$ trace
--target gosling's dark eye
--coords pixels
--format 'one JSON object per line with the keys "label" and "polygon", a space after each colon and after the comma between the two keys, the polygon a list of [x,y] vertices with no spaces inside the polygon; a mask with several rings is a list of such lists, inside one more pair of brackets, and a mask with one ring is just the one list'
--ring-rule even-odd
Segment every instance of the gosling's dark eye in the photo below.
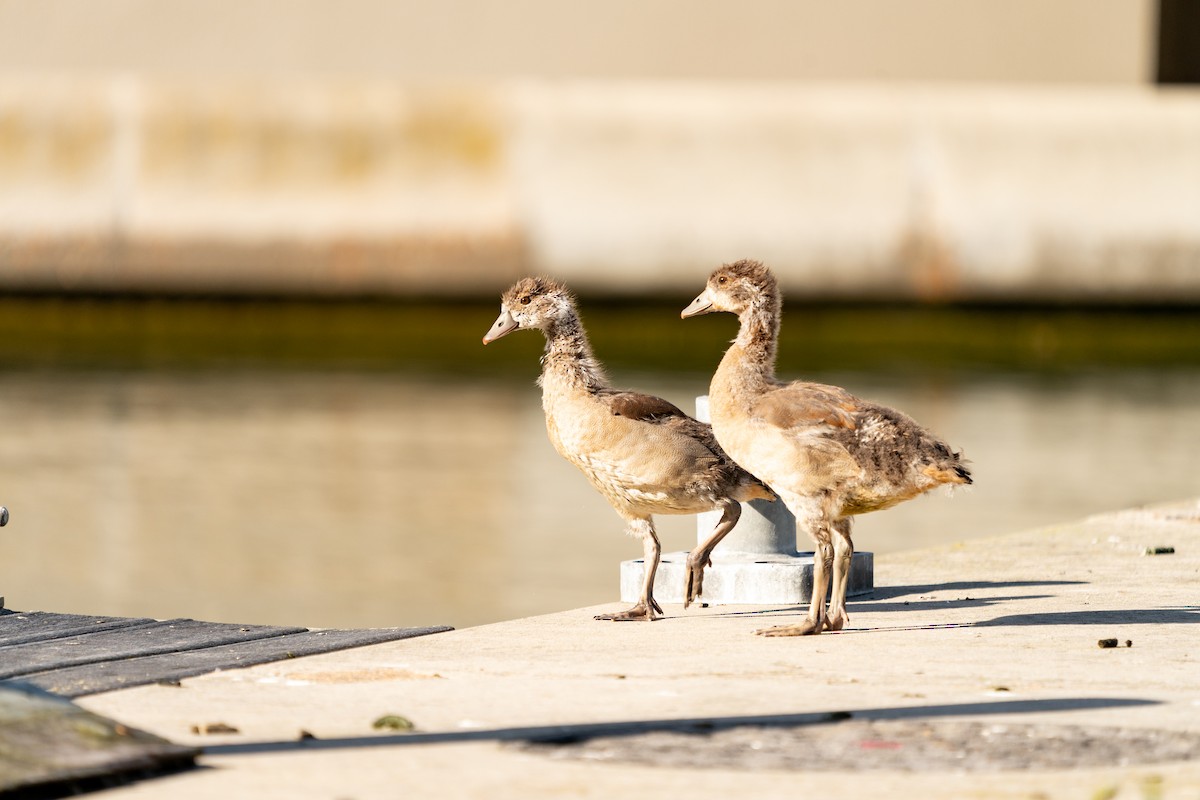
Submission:
{"label": "gosling's dark eye", "polygon": [[520,302],[524,305],[528,305],[531,301],[531,297],[529,296],[525,296],[520,299]]}
{"label": "gosling's dark eye", "polygon": [[728,278],[724,276],[720,276],[717,281],[719,284],[723,284],[727,283]]}

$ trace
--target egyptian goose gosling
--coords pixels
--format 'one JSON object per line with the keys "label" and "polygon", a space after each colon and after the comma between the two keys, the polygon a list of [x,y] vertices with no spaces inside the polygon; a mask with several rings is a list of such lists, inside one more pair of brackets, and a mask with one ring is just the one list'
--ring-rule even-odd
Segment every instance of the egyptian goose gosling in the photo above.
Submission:
{"label": "egyptian goose gosling", "polygon": [[543,278],[524,278],[502,294],[500,315],[483,339],[484,345],[519,329],[540,329],[547,339],[540,384],[549,439],[559,454],[579,468],[626,522],[626,533],[643,541],[646,574],[638,603],[629,610],[595,617],[604,620],[653,620],[663,612],[651,593],[662,550],[652,521],[652,514],[689,514],[718,509],[723,513],[711,537],[689,554],[684,607],[702,593],[703,570],[714,546],[737,524],[741,500],[775,498],[761,483],[731,461],[717,444],[710,426],[689,417],[673,404],[654,396],[611,388],[593,352],[578,314],[573,296],[562,283]]}
{"label": "egyptian goose gosling", "polygon": [[[901,412],[856,398],[840,387],[798,381],[784,384],[774,374],[782,300],[774,275],[759,262],[744,260],[715,269],[704,290],[680,315],[685,318],[716,311],[732,312],[739,317],[740,329],[712,378],[709,399],[712,426],[718,442],[734,460],[769,484],[816,542],[812,600],[807,619],[800,624],[757,631],[768,636],[796,636],[841,629],[848,620],[845,605],[847,579],[852,557],[851,516],[889,507],[944,484],[969,484],[973,481],[963,459],[935,435]],[[827,614],[824,603],[832,570],[832,591]]]}

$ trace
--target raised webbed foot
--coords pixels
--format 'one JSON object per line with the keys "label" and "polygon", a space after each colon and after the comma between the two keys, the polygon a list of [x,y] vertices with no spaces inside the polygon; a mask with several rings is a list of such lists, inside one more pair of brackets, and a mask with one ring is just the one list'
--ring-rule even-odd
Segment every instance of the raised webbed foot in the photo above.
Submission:
{"label": "raised webbed foot", "polygon": [[779,626],[757,630],[756,634],[761,636],[772,637],[803,636],[820,634],[824,623],[805,618],[800,624],[785,626]]}
{"label": "raised webbed foot", "polygon": [[712,565],[711,557],[707,553],[693,552],[687,557],[685,578],[684,605],[685,610],[694,601],[702,596],[704,572],[705,568]]}

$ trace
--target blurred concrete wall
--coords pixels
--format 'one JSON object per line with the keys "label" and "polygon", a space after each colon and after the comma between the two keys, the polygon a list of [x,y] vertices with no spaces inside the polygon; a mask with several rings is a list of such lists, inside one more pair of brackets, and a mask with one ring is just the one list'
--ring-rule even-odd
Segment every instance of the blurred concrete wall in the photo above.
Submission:
{"label": "blurred concrete wall", "polygon": [[1071,298],[1192,302],[1200,300],[1200,92],[1147,87],[1154,5],[1143,0],[985,3],[938,0],[755,4],[750,12],[717,2],[616,2],[593,14],[547,0],[514,3],[355,0],[344,4],[254,1],[200,6],[178,0],[51,0],[37,5],[0,0],[0,289],[393,293],[490,292],[525,270],[553,273],[584,289],[614,292],[687,291],[719,261],[757,256],[783,272],[790,291],[813,295],[943,298]]}
{"label": "blurred concrete wall", "polygon": [[806,293],[935,297],[1076,296],[1165,300],[1200,297],[1200,94],[1132,89],[970,89],[768,85],[536,83],[449,90],[411,90],[384,83],[174,84],[128,79],[0,83],[0,281],[7,288],[419,292],[483,290],[528,269],[552,272],[587,288],[617,291],[674,290],[721,261],[752,255],[778,266]]}
{"label": "blurred concrete wall", "polygon": [[339,83],[229,81],[176,83],[121,77],[110,79],[0,80],[0,285],[10,288],[173,291],[460,292],[478,289],[480,279],[498,269],[507,275],[526,262],[507,160],[509,140],[504,98],[494,90],[407,90],[387,84],[358,81]]}
{"label": "blurred concrete wall", "polygon": [[835,81],[898,81],[1140,84],[1151,78],[1156,7],[1154,0],[760,0],[743,4],[724,0],[608,0],[602,4],[553,0],[27,0],[0,0],[0,72],[136,73],[149,76],[382,78],[400,82],[505,80],[526,78]]}
{"label": "blurred concrete wall", "polygon": [[1200,296],[1200,93],[1172,94],[1132,91],[756,88],[690,90],[591,86],[534,90],[526,94],[515,160],[530,245],[537,262],[595,284],[606,269],[645,287],[665,287],[719,261],[752,255],[784,269],[798,290],[814,294],[947,297],[1072,297],[1165,299]]}

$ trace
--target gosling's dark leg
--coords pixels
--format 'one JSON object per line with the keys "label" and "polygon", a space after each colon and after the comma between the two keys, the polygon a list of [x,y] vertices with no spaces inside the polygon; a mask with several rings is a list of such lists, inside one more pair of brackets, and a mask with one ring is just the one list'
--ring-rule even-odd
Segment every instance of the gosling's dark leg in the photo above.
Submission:
{"label": "gosling's dark leg", "polygon": [[662,609],[653,597],[653,585],[661,554],[661,548],[651,518],[630,519],[626,528],[628,535],[640,537],[643,541],[645,573],[641,595],[637,604],[626,611],[607,614],[595,615],[596,620],[626,621],[643,619],[651,622],[663,613]]}
{"label": "gosling's dark leg", "polygon": [[726,499],[722,505],[722,516],[710,537],[692,550],[687,559],[685,580],[684,603],[685,608],[702,596],[704,571],[707,566],[711,566],[711,552],[735,526],[740,518],[741,506],[736,500]]}

